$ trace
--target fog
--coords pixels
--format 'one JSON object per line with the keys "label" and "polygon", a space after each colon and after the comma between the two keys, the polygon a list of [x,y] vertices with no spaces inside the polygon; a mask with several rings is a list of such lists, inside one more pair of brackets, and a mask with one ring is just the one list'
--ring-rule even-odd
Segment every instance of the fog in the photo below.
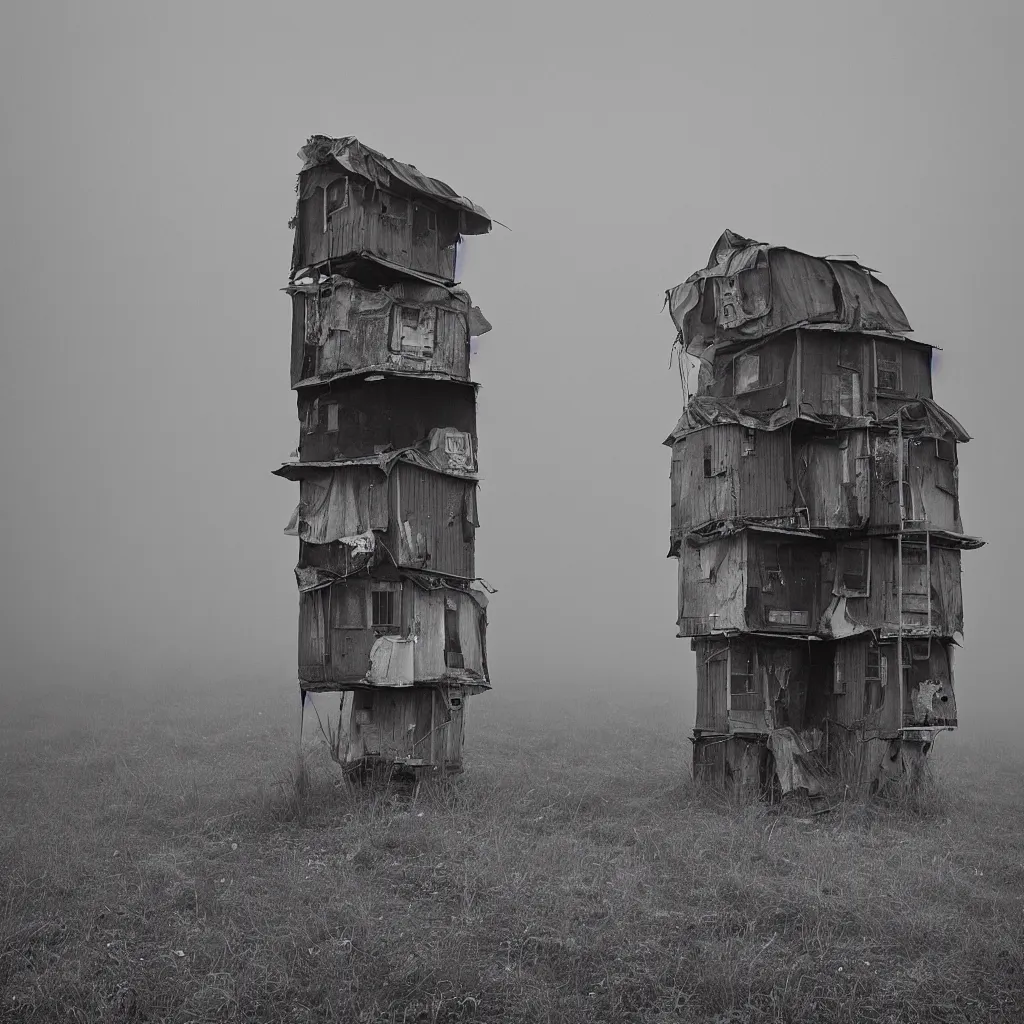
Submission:
{"label": "fog", "polygon": [[934,395],[975,437],[960,453],[964,529],[989,543],[962,558],[966,636],[956,664],[961,721],[968,727],[1024,716],[1015,642],[1021,573],[1019,429],[1014,421],[1023,364],[1016,320],[1024,170],[1019,129],[1021,16],[1012,4],[627,4],[606,15],[591,5],[115,3],[12,5],[3,31],[2,288],[2,686],[20,690],[50,684],[296,686],[296,540],[282,535],[298,489],[269,473],[298,443],[295,397],[289,388],[290,305],[285,293],[299,148],[310,134],[349,135],[448,182],[508,226],[468,241],[461,279],[494,326],[475,355],[482,477],[477,569],[498,591],[490,606],[489,661],[496,690],[595,693],[693,692],[693,653],[675,634],[675,562],[667,559],[670,450],[662,445],[683,403],[663,292],[703,264],[723,228],[817,254],[854,253],[891,285],[921,340],[936,345]]}

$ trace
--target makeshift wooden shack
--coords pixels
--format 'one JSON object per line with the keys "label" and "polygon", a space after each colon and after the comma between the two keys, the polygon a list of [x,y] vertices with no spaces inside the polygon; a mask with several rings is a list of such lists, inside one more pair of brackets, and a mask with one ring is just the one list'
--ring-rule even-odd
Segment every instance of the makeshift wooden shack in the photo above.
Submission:
{"label": "makeshift wooden shack", "polygon": [[464,290],[402,280],[387,287],[369,288],[336,274],[328,276],[315,271],[287,288],[293,303],[293,322],[291,371],[292,387],[327,382],[342,376],[378,370],[393,370],[446,376],[469,380],[470,339],[490,331],[490,326]]}
{"label": "makeshift wooden shack", "polygon": [[486,657],[487,587],[476,575],[477,490],[476,386],[470,379],[471,340],[491,329],[466,292],[454,283],[457,246],[463,235],[489,231],[491,221],[482,209],[439,182],[354,140],[314,136],[302,151],[289,293],[292,302],[291,381],[297,400],[299,443],[292,459],[274,472],[299,484],[299,502],[285,532],[298,539],[300,733],[302,748],[326,751],[331,764],[345,768],[380,762],[416,772],[460,769],[467,698],[490,687]]}
{"label": "makeshift wooden shack", "polygon": [[424,175],[413,166],[387,157],[351,137],[336,139],[313,135],[298,155],[303,162],[298,178],[292,270],[293,278],[309,267],[323,268],[327,273],[342,272],[373,284],[419,277],[446,283],[454,282],[457,246],[462,236],[489,232],[492,223],[486,212],[442,182]]}
{"label": "makeshift wooden shack", "polygon": [[700,361],[696,387],[666,444],[672,448],[670,556],[678,559],[678,635],[689,637],[697,657],[697,714],[694,735],[694,775],[746,795],[801,791],[826,798],[838,774],[877,786],[892,776],[916,770],[938,731],[957,726],[951,652],[963,630],[960,553],[983,542],[962,532],[957,449],[970,435],[932,399],[931,347],[905,338],[911,327],[890,289],[852,258],[823,259],[746,239],[727,231],[715,245],[707,266],[667,294],[681,358]]}

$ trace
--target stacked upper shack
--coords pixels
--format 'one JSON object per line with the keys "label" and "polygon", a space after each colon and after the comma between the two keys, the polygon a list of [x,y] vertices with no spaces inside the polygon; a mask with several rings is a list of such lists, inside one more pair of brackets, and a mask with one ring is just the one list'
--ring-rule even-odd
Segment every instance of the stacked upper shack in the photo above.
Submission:
{"label": "stacked upper shack", "polygon": [[918,767],[937,731],[957,725],[952,652],[963,627],[960,573],[961,551],[983,543],[963,533],[958,496],[957,444],[970,440],[962,426],[932,399],[931,346],[907,339],[911,326],[891,291],[867,268],[849,258],[819,258],[725,232],[715,245],[707,266],[667,293],[681,358],[699,359],[698,384],[670,438],[672,503],[670,556],[678,559],[678,635],[693,638],[698,682],[694,776],[726,784],[739,793],[800,790],[823,795],[837,779],[871,783]]}
{"label": "stacked upper shack", "polygon": [[293,459],[274,472],[299,484],[299,503],[285,532],[299,539],[299,676],[307,733],[311,723],[331,741],[334,758],[344,764],[375,759],[412,768],[451,769],[461,766],[465,698],[489,687],[485,646],[487,597],[476,575],[477,481],[476,387],[470,379],[470,341],[491,328],[456,280],[458,247],[464,235],[486,233],[492,224],[486,212],[445,185],[356,141],[313,136],[301,151],[289,292],[292,302],[291,386],[298,396],[299,444]]}

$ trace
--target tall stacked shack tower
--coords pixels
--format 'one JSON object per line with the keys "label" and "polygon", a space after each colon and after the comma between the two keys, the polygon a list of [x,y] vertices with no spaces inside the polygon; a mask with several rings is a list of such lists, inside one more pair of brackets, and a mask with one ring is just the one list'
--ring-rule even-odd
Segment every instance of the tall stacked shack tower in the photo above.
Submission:
{"label": "tall stacked shack tower", "polygon": [[275,474],[299,482],[300,501],[285,532],[299,538],[298,672],[305,731],[329,742],[333,759],[344,765],[377,761],[419,770],[456,770],[461,764],[466,698],[489,687],[485,642],[487,597],[476,576],[477,480],[476,387],[469,378],[471,341],[491,327],[456,282],[458,249],[463,236],[488,232],[492,222],[483,210],[442,183],[353,139],[313,136],[301,151],[289,292],[293,305],[291,384],[298,397],[299,443],[292,459]]}
{"label": "tall stacked shack tower", "polygon": [[875,788],[889,776],[917,771],[937,732],[957,726],[952,653],[962,629],[961,551],[983,543],[963,534],[958,497],[957,447],[970,439],[959,423],[932,400],[932,347],[906,338],[911,325],[888,287],[851,258],[817,258],[725,232],[715,245],[707,266],[667,293],[682,365],[699,359],[697,384],[672,435],[670,556],[678,560],[678,636],[690,637],[697,664],[697,711],[693,742],[695,775],[745,794],[805,790],[813,797],[852,780]]}

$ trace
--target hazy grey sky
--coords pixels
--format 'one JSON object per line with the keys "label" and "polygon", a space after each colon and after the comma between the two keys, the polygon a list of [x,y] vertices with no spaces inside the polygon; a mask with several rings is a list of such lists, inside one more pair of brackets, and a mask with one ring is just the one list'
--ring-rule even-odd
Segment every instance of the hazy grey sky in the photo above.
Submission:
{"label": "hazy grey sky", "polygon": [[47,3],[7,5],[0,42],[3,95],[2,195],[2,605],[3,685],[46,678],[209,679],[239,676],[295,684],[296,541],[281,534],[298,492],[269,471],[297,445],[296,402],[288,380],[290,305],[285,295],[298,149],[310,134],[351,135],[448,182],[512,228],[470,240],[462,280],[494,326],[476,356],[482,472],[478,569],[499,591],[491,604],[490,659],[495,685],[692,685],[693,655],[675,633],[675,562],[667,559],[670,450],[661,446],[682,405],[663,293],[703,263],[723,228],[817,254],[855,253],[892,287],[921,339],[940,346],[934,392],[976,438],[961,451],[964,527],[990,544],[963,557],[966,643],[956,665],[963,718],[1006,695],[1023,711],[1016,651],[1021,583],[1019,413],[1023,364],[1014,302],[1020,294],[1022,21],[1013,3],[844,3],[620,4],[611,15],[583,4],[302,3]]}

